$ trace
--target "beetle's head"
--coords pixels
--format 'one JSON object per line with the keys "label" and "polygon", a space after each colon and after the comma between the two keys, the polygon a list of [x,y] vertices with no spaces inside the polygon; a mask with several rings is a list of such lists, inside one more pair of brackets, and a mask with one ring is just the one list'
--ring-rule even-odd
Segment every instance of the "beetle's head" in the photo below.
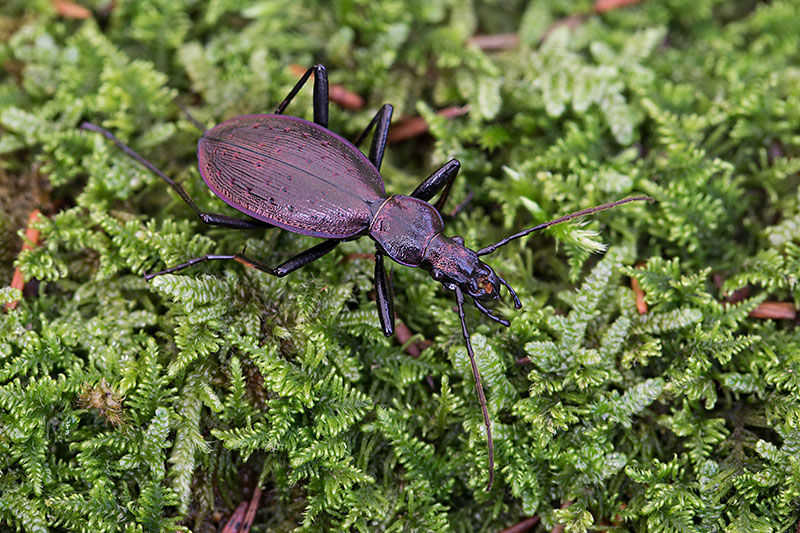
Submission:
{"label": "beetle's head", "polygon": [[463,239],[457,236],[450,238],[444,237],[435,244],[435,252],[430,247],[432,264],[430,268],[431,276],[436,280],[452,290],[456,286],[474,299],[485,302],[499,299],[502,281],[489,265],[480,260],[475,251],[465,247]]}
{"label": "beetle's head", "polygon": [[500,282],[497,275],[490,266],[479,260],[477,268],[472,272],[467,282],[461,285],[462,290],[468,294],[473,298],[482,301],[488,301],[500,299]]}

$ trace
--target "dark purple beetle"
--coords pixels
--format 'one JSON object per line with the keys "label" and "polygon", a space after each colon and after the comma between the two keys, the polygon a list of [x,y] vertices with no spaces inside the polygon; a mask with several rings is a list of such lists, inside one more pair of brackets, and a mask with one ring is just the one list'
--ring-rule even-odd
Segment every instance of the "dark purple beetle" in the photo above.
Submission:
{"label": "dark purple beetle", "polygon": [[[185,189],[106,130],[85,121],[80,127],[103,134],[127,154],[167,182],[205,223],[234,229],[256,229],[275,226],[300,234],[328,239],[273,268],[243,254],[207,255],[147,276],[148,280],[158,275],[174,272],[207,260],[232,260],[281,278],[328,253],[341,242],[367,235],[376,242],[375,283],[379,316],[385,336],[394,334],[394,315],[390,278],[385,274],[384,255],[403,265],[427,269],[433,278],[454,294],[486,429],[489,460],[488,492],[493,484],[494,464],[491,422],[464,315],[464,292],[471,297],[475,306],[488,317],[508,327],[509,322],[494,315],[482,302],[500,299],[501,284],[507,288],[517,308],[522,306],[512,287],[479,258],[514,240],[557,223],[633,201],[653,199],[641,195],[578,211],[520,232],[476,252],[464,246],[462,237],[445,237],[440,212],[461,164],[453,158],[427,178],[408,196],[387,196],[379,170],[383,159],[393,107],[386,103],[353,144],[328,129],[328,82],[325,67],[317,64],[308,69],[273,114],[249,115],[233,118],[205,132],[198,143],[199,168],[204,181],[219,198],[252,219],[202,212]],[[313,102],[314,122],[281,114],[313,73],[315,77]],[[368,158],[356,147],[375,129]],[[441,195],[435,206],[427,202],[441,190]]]}

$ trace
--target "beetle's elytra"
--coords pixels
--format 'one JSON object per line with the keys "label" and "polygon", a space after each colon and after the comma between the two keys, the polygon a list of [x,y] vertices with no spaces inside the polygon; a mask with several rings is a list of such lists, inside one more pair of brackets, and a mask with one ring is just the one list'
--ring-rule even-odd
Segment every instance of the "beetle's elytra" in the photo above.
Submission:
{"label": "beetle's elytra", "polygon": [[[328,129],[328,82],[325,67],[317,64],[308,69],[273,114],[247,115],[230,119],[205,132],[198,143],[199,168],[204,181],[217,196],[250,219],[202,212],[184,188],[106,130],[85,121],[80,127],[103,134],[127,154],[167,182],[205,223],[235,229],[256,229],[274,226],[300,234],[324,238],[323,242],[273,268],[243,254],[203,256],[145,277],[149,279],[161,274],[174,272],[207,260],[232,260],[281,278],[328,253],[341,242],[367,235],[376,242],[374,283],[380,321],[385,335],[394,334],[394,314],[390,281],[384,269],[384,255],[405,266],[424,268],[447,290],[453,291],[486,429],[489,466],[488,492],[493,484],[494,462],[491,423],[463,309],[465,292],[482,313],[508,327],[509,322],[494,315],[483,303],[501,298],[501,286],[505,286],[518,308],[522,306],[511,286],[480,258],[513,240],[557,223],[633,201],[653,199],[641,195],[578,211],[520,232],[476,252],[465,246],[462,238],[445,236],[441,211],[461,164],[452,159],[425,179],[410,195],[387,195],[379,172],[386,145],[393,106],[385,104],[353,144]],[[312,74],[316,77],[313,90],[314,122],[282,114]],[[357,148],[373,129],[375,130],[367,157]],[[441,194],[435,205],[428,203],[441,190]]]}

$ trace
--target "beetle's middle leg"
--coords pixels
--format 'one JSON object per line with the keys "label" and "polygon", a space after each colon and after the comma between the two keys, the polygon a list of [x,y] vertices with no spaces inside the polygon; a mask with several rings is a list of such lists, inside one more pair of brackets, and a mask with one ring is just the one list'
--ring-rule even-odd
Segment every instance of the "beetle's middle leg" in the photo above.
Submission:
{"label": "beetle's middle leg", "polygon": [[108,130],[88,122],[84,122],[79,126],[83,129],[93,131],[102,135],[114,143],[123,152],[162,179],[172,188],[205,224],[224,227],[232,229],[262,229],[273,225],[256,219],[245,219],[233,217],[227,215],[203,212],[190,196],[183,186],[171,179],[153,164],[125,144]]}
{"label": "beetle's middle leg", "polygon": [[300,253],[274,268],[268,266],[258,260],[249,257],[243,254],[223,255],[210,254],[205,256],[194,258],[186,262],[156,273],[146,275],[145,279],[149,280],[157,276],[182,270],[202,262],[214,260],[233,260],[247,266],[267,273],[277,277],[283,277],[296,270],[322,257],[334,249],[343,240],[339,239],[329,239]]}

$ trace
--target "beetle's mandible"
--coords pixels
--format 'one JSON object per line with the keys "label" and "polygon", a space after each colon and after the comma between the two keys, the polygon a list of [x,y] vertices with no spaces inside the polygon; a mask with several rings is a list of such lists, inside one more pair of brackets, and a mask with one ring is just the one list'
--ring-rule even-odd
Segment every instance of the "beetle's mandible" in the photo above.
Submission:
{"label": "beetle's mandible", "polygon": [[[206,184],[218,197],[249,218],[202,212],[185,189],[105,129],[85,121],[80,127],[103,134],[131,157],[168,183],[204,223],[234,229],[256,229],[276,226],[293,232],[327,239],[274,268],[244,254],[201,256],[157,273],[146,275],[147,280],[164,273],[171,273],[207,260],[232,260],[275,276],[282,277],[332,251],[340,242],[367,235],[376,242],[374,279],[379,317],[385,336],[395,333],[391,283],[384,266],[385,256],[403,265],[422,268],[454,295],[486,429],[489,466],[488,490],[493,486],[494,460],[490,418],[464,314],[465,293],[482,313],[507,327],[510,322],[494,315],[483,303],[501,298],[501,285],[507,289],[518,309],[522,306],[512,287],[479,258],[518,238],[557,223],[633,201],[653,199],[643,196],[631,197],[572,213],[513,235],[477,251],[466,247],[462,238],[445,236],[441,211],[461,164],[452,159],[425,179],[409,196],[399,195],[387,196],[379,170],[384,155],[393,107],[386,103],[352,144],[328,129],[328,82],[325,67],[316,64],[307,70],[273,114],[247,115],[231,119],[205,131],[198,143],[199,170]],[[313,96],[313,122],[282,114],[313,73],[314,77]],[[356,147],[375,129],[367,157]],[[428,203],[440,190],[441,194],[435,205]]]}

